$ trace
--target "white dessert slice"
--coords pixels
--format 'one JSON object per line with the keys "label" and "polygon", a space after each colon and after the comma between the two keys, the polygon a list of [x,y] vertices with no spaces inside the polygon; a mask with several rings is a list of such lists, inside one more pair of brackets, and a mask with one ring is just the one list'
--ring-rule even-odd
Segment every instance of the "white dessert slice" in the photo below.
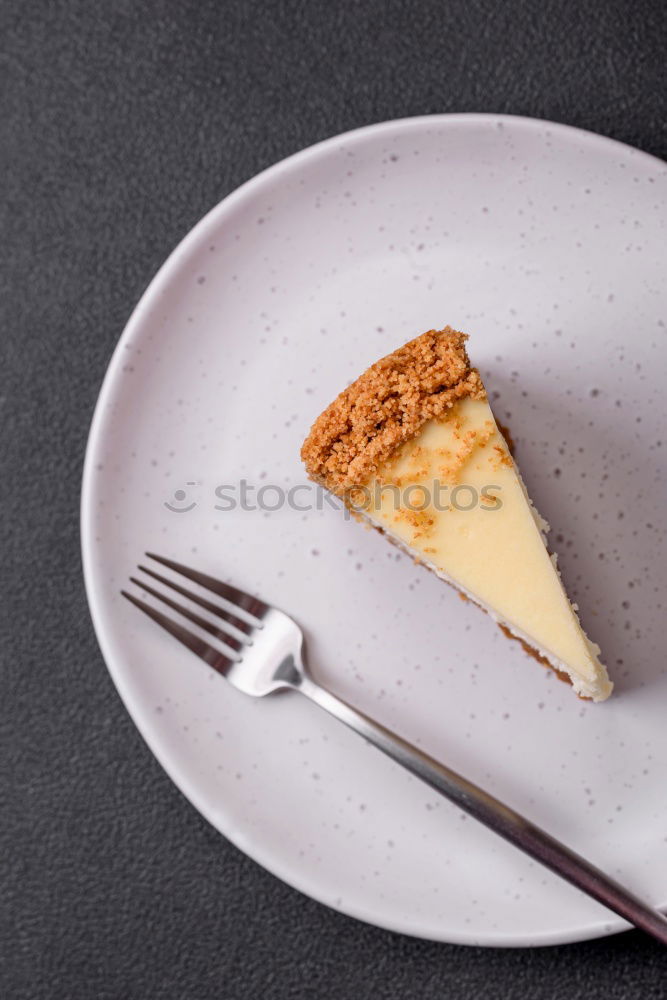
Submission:
{"label": "white dessert slice", "polygon": [[471,368],[465,350],[465,336],[448,328],[426,333],[374,365],[336,399],[314,424],[302,451],[310,476],[330,489],[413,556],[489,613],[503,628],[571,682],[578,695],[600,701],[608,697],[613,687],[598,657],[599,648],[587,638],[564,589],[556,565],[545,544],[546,525],[533,508],[505,440],[496,423],[477,370]]}

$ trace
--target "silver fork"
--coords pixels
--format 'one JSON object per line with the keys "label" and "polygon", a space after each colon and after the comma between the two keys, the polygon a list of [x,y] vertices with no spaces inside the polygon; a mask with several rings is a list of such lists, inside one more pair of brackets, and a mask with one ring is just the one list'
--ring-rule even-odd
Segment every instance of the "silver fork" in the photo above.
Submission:
{"label": "silver fork", "polygon": [[542,864],[658,940],[667,945],[667,918],[572,850],[497,799],[317,684],[304,666],[302,630],[287,614],[232,586],[173,561],[147,552],[146,556],[218,597],[214,602],[143,565],[138,569],[146,576],[208,612],[215,624],[140,578],[131,577],[132,582],[215,639],[216,647],[178,622],[125,590],[120,593],[241,691],[259,698],[285,688],[299,691],[356,732],[447,799]]}

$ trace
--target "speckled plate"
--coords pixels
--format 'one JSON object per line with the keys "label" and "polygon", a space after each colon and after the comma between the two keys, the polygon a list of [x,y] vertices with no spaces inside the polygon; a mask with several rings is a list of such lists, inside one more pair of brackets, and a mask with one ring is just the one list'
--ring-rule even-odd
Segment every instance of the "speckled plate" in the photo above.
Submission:
{"label": "speckled plate", "polygon": [[[666,292],[664,267],[667,177],[661,162],[613,141],[567,127],[513,117],[457,115],[389,122],[332,139],[279,163],[236,191],[202,220],[169,258],[137,306],[110,365],[93,422],[83,484],[83,553],[88,594],[101,647],[118,690],[150,748],[185,795],[218,830],[277,876],[331,907],[386,928],[450,942],[520,946],[579,940],[620,930],[622,922],[481,828],[297,695],[255,703],[237,693],[120,598],[119,590],[145,549],[154,549],[256,591],[293,614],[307,631],[311,668],[325,684],[519,809],[657,904],[667,904],[665,596],[667,589],[664,507],[667,412]],[[519,461],[534,499],[551,524],[565,579],[590,633],[602,646],[618,689],[605,705],[585,704],[501,634],[492,621],[370,532],[318,501],[313,490],[287,491],[305,482],[298,451],[313,418],[363,367],[421,331],[448,323],[471,333],[470,351],[517,443]]]}

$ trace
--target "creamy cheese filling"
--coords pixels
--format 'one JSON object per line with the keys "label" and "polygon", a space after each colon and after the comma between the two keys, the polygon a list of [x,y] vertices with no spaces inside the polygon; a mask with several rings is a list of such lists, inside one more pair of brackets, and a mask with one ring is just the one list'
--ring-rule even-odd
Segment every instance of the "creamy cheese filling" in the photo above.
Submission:
{"label": "creamy cheese filling", "polygon": [[607,698],[613,687],[598,657],[599,649],[586,636],[564,590],[556,565],[546,548],[544,538],[547,527],[533,507],[487,401],[466,398],[456,403],[445,418],[427,422],[417,436],[402,446],[361,489],[352,492],[348,499],[376,526],[463,593],[570,678],[577,693],[598,701]]}

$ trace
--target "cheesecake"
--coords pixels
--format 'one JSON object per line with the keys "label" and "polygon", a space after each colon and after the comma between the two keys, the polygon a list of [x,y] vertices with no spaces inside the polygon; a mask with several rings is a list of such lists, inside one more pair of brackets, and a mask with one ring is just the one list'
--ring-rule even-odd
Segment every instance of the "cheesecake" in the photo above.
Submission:
{"label": "cheesecake", "polygon": [[493,617],[507,635],[520,641],[525,650],[569,682],[580,697],[604,701],[613,689],[596,645],[587,637],[560,578],[556,557],[546,546],[547,525],[532,504],[505,437],[493,415],[480,374],[469,362],[465,334],[449,328],[427,331],[371,366],[333,401],[315,421],[300,452],[310,478],[343,500],[347,507]]}

